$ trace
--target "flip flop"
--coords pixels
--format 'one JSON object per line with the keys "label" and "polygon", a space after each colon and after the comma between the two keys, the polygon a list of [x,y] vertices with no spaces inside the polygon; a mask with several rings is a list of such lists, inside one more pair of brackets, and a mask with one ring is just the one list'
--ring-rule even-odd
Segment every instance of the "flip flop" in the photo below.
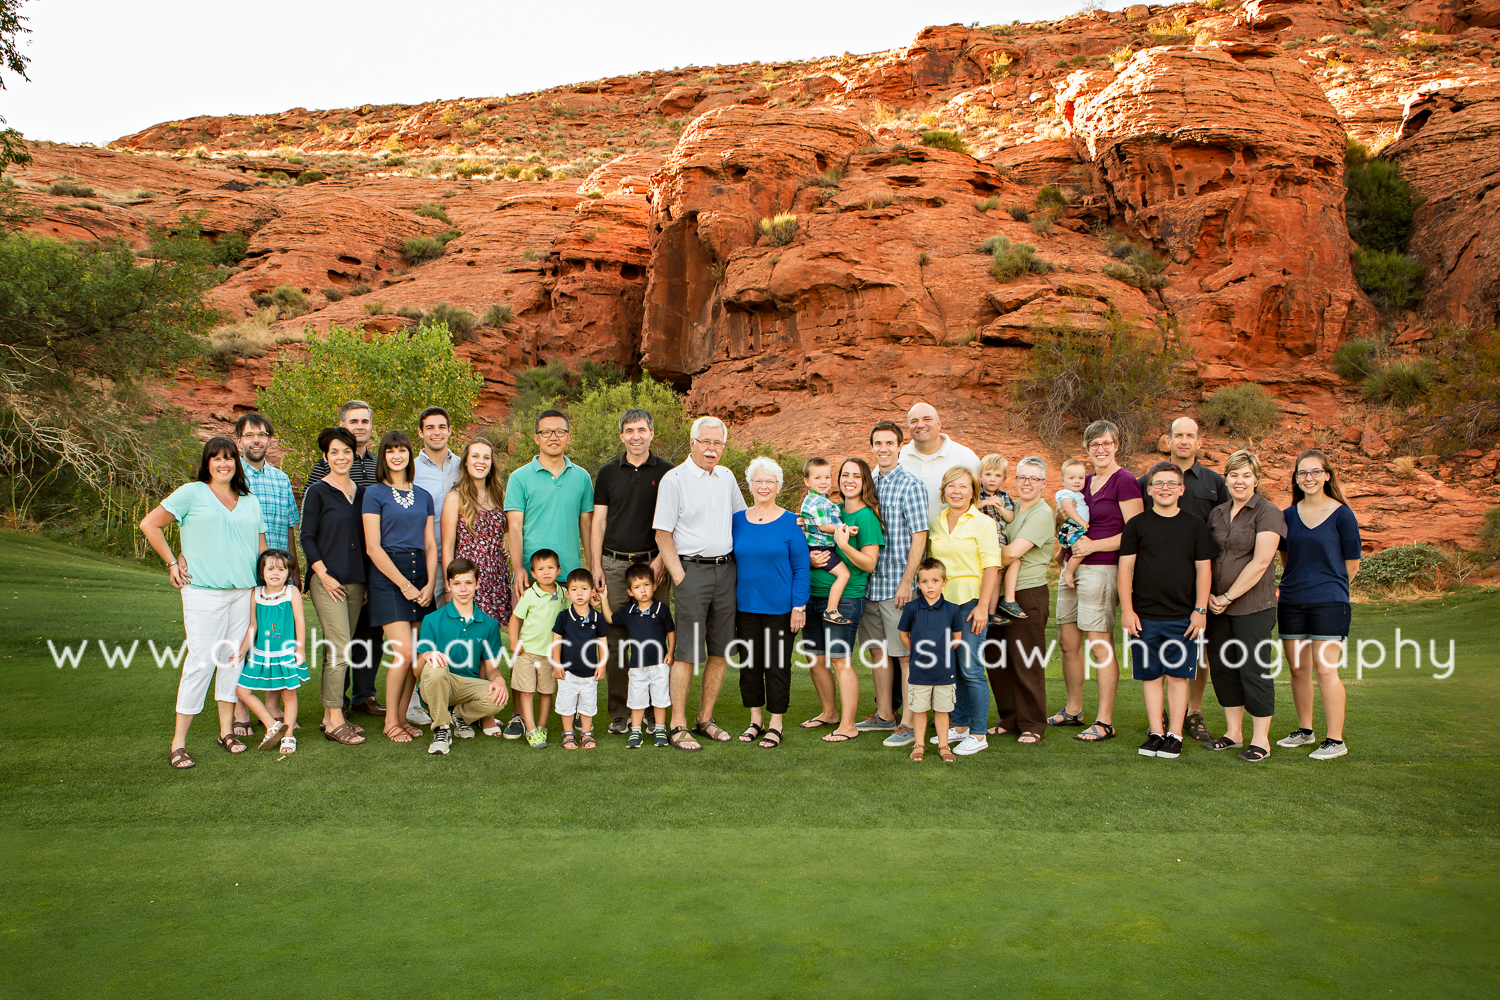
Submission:
{"label": "flip flop", "polygon": [[835,732],[823,737],[822,740],[826,743],[841,743],[850,741],[856,738],[861,734],[857,731],[852,735]]}
{"label": "flip flop", "polygon": [[837,726],[840,720],[825,720],[820,717],[814,717],[814,718],[806,720],[799,724],[800,728],[807,729],[814,729],[826,726]]}

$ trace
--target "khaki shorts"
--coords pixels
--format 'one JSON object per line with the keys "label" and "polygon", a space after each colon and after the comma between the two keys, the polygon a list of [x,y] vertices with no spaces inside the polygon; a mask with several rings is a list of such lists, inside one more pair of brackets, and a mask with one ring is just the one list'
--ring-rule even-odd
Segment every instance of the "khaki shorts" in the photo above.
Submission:
{"label": "khaki shorts", "polygon": [[909,655],[909,650],[900,642],[898,626],[903,612],[895,606],[895,597],[882,601],[865,601],[864,613],[857,632],[856,645],[862,649],[867,642],[882,642],[888,657],[904,657]]}
{"label": "khaki shorts", "polygon": [[1074,622],[1082,632],[1113,633],[1116,619],[1118,570],[1116,565],[1084,565],[1075,568],[1075,588],[1058,587],[1057,594],[1056,619],[1059,624]]}
{"label": "khaki shorts", "polygon": [[956,684],[945,685],[909,685],[908,696],[909,709],[913,712],[925,712],[930,711],[950,713],[954,710],[956,702]]}
{"label": "khaki shorts", "polygon": [[558,690],[558,684],[553,675],[552,665],[548,657],[527,653],[523,651],[513,658],[511,669],[511,687],[513,691],[552,694]]}

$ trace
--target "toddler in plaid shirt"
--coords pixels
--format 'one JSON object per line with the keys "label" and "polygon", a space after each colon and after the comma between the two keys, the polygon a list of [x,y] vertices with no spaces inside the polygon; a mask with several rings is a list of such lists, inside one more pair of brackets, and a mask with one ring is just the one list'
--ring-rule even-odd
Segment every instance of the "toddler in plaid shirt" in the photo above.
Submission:
{"label": "toddler in plaid shirt", "polygon": [[[832,487],[832,465],[824,458],[816,457],[806,461],[804,468],[804,482],[807,492],[801,505],[799,522],[803,529],[811,552],[826,552],[830,554],[830,563],[822,568],[833,576],[823,617],[827,623],[837,625],[851,625],[855,623],[838,612],[838,604],[850,577],[849,569],[840,556],[830,529],[844,524],[839,509],[827,495]],[[851,532],[857,532],[857,528],[851,527]]]}
{"label": "toddler in plaid shirt", "polygon": [[[1008,461],[1000,454],[989,454],[982,459],[980,465],[980,491],[976,506],[996,520],[1001,548],[1008,544],[1006,526],[1013,521],[1016,511],[1015,500],[1002,488],[1008,469]],[[1015,600],[1015,592],[1021,566],[1018,559],[1005,566],[1003,573],[1003,599],[998,589],[991,599],[991,606],[987,609],[991,624],[1004,625],[1010,620],[1023,619],[1027,617]]]}

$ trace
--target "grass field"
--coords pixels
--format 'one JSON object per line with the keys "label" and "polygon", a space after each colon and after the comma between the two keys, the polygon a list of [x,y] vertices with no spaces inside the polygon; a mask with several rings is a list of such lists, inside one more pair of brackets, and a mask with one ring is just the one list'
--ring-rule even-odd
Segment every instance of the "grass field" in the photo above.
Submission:
{"label": "grass field", "polygon": [[[230,756],[215,746],[212,706],[188,737],[199,767],[179,774],[166,767],[176,673],[157,669],[143,649],[130,669],[106,669],[95,645],[78,669],[57,669],[45,641],[181,639],[180,602],[161,572],[12,532],[0,533],[0,651],[9,703],[0,732],[0,997],[448,996],[461,997],[839,996],[1114,997],[1189,995],[1491,997],[1498,992],[1497,721],[1500,660],[1492,641],[1500,594],[1468,592],[1429,604],[1357,607],[1355,636],[1456,639],[1459,664],[1450,679],[1386,667],[1349,684],[1349,757],[1324,764],[1282,749],[1261,766],[1191,748],[1174,763],[1135,755],[1144,727],[1137,684],[1122,684],[1119,740],[1087,747],[1055,732],[1035,748],[1003,740],[956,765],[914,764],[870,735],[837,747],[795,729],[779,751],[714,744],[698,755],[650,747],[627,753],[621,736],[586,754],[483,738],[460,742],[446,760],[380,739],[348,749],[317,739],[316,684],[304,687],[299,753]],[[717,717],[736,732],[747,719],[731,677]],[[793,719],[811,716],[817,703],[804,673],[793,688]],[[1294,726],[1289,690],[1281,684],[1275,736]]]}

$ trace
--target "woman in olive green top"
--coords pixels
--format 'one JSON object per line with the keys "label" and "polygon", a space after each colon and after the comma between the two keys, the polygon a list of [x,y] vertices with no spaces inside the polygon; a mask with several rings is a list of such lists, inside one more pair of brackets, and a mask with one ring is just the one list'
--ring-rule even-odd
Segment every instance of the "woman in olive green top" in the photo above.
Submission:
{"label": "woman in olive green top", "polygon": [[1037,456],[1023,458],[1015,469],[1018,503],[1015,517],[1006,530],[1011,541],[1001,550],[1005,564],[1019,560],[1021,565],[1016,587],[1016,600],[1028,617],[1010,622],[1005,628],[1005,665],[1000,669],[987,662],[989,683],[997,703],[998,725],[988,732],[993,735],[1019,733],[1018,744],[1039,744],[1046,730],[1045,633],[1050,603],[1047,582],[1048,568],[1056,542],[1053,511],[1042,498],[1047,472],[1045,462]]}

